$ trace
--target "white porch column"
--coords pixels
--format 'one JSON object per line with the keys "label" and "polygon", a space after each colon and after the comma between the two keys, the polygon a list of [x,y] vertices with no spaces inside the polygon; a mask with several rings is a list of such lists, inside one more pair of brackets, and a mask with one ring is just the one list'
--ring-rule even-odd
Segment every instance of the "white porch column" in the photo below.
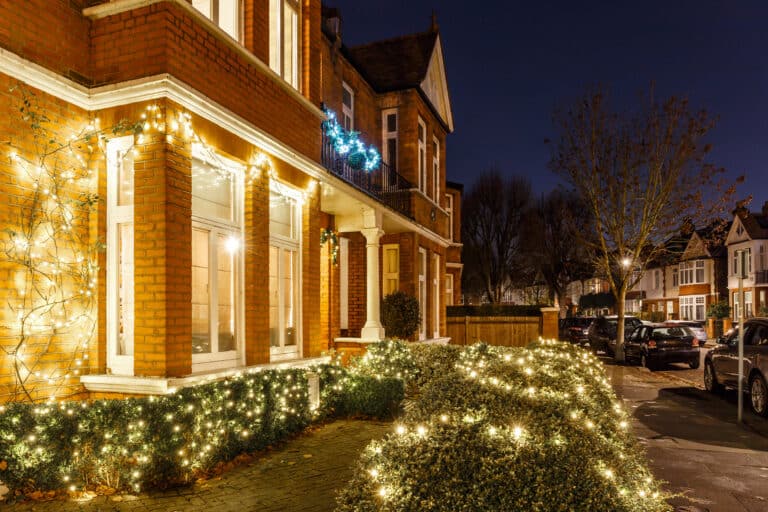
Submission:
{"label": "white porch column", "polygon": [[366,240],[366,311],[367,315],[366,322],[361,331],[361,340],[384,340],[385,332],[380,320],[380,295],[379,272],[379,252],[380,246],[379,241],[384,232],[381,228],[381,214],[372,210],[368,210],[363,212],[363,222],[364,228],[360,230]]}

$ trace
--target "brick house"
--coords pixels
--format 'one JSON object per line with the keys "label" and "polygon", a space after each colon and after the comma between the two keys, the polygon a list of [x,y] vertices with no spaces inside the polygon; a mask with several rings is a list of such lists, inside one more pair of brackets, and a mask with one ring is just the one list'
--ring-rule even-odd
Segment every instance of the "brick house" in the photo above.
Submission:
{"label": "brick house", "polygon": [[666,244],[667,248],[659,259],[649,264],[642,277],[632,291],[642,299],[642,312],[644,317],[658,321],[678,319],[702,321],[706,320],[706,311],[711,304],[720,300],[726,294],[725,251],[723,243],[714,239],[711,228],[690,231],[672,238]]}
{"label": "brick house", "polygon": [[[0,130],[19,147],[32,150],[31,138],[15,120],[18,95],[10,90],[21,83],[44,108],[55,132],[64,139],[85,125],[111,126],[120,119],[143,120],[145,131],[140,135],[117,134],[104,140],[104,156],[93,165],[94,177],[83,190],[103,197],[88,228],[91,239],[105,241],[93,286],[95,331],[85,342],[82,334],[61,329],[46,348],[30,345],[30,355],[12,351],[18,327],[9,308],[2,312],[0,336],[5,352],[0,363],[0,397],[12,400],[20,361],[47,349],[44,365],[26,371],[38,397],[77,394],[156,393],[247,368],[279,364],[304,364],[318,359],[340,339],[358,342],[384,338],[379,316],[381,296],[399,289],[418,297],[423,320],[418,339],[441,338],[445,331],[445,305],[460,295],[460,186],[446,182],[446,137],[454,130],[439,31],[435,22],[424,32],[350,49],[342,43],[339,12],[322,7],[320,0],[111,0],[32,0],[0,4]],[[355,161],[328,128],[328,112],[334,112],[343,136],[359,131],[361,141],[381,152],[382,164]],[[0,157],[0,184],[11,197],[28,198],[33,189],[20,178],[17,159]],[[21,301],[12,264],[0,266],[0,302]],[[15,223],[14,200],[0,207],[0,223]],[[71,360],[72,346],[77,348],[77,370]]]}
{"label": "brick house", "polygon": [[734,218],[726,239],[729,302],[733,319],[737,321],[740,315],[739,308],[738,279],[737,272],[737,251],[746,251],[746,277],[743,281],[744,293],[745,317],[764,316],[768,310],[768,202],[765,202],[759,212],[752,212],[742,205],[737,206],[734,212]]}

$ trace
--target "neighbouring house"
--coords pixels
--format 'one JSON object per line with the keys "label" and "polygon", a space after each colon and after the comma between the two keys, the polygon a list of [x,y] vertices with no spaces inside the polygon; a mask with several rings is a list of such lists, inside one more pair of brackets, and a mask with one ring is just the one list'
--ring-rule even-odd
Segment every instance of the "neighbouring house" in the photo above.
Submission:
{"label": "neighbouring house", "polygon": [[[80,313],[77,322],[90,322],[92,330],[76,328],[72,311],[56,306],[36,310],[19,268],[7,260],[0,267],[0,400],[19,399],[20,379],[32,398],[158,393],[258,366],[309,364],[340,344],[366,343],[386,337],[379,315],[381,297],[399,289],[418,298],[423,320],[416,339],[442,338],[445,334],[445,307],[461,296],[460,185],[446,181],[446,146],[453,124],[440,31],[435,21],[423,32],[356,47],[343,45],[340,13],[316,0],[227,1],[205,0],[33,0],[0,3],[0,132],[21,151],[0,155],[0,186],[9,199],[0,206],[0,225],[18,225],[24,201],[38,193],[30,180],[22,177],[22,161],[35,161],[33,138],[19,119],[20,89],[25,90],[46,113],[45,127],[65,142],[81,129],[106,128],[120,120],[138,121],[143,133],[109,132],[87,149],[103,147],[104,157],[88,163],[88,178],[70,180],[71,187],[51,196],[101,196],[86,226],[74,226],[86,243],[104,243],[90,268],[95,272],[80,293],[93,299],[92,309]],[[2,240],[20,254],[44,258],[48,249],[19,230]],[[35,323],[52,328],[50,336],[19,330]]]}
{"label": "neighbouring house", "polygon": [[740,318],[739,288],[739,281],[737,273],[737,251],[745,251],[745,272],[746,276],[743,280],[744,298],[744,314],[746,318],[758,315],[765,316],[768,312],[768,202],[765,202],[759,212],[752,212],[740,203],[734,211],[734,218],[726,239],[728,259],[728,281],[729,303],[734,321]]}

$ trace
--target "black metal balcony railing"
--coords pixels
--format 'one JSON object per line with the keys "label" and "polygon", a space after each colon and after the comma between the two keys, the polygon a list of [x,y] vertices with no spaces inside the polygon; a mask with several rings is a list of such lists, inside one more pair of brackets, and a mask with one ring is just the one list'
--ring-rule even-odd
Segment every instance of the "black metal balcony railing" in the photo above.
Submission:
{"label": "black metal balcony railing", "polygon": [[347,155],[341,155],[336,152],[329,136],[323,132],[321,161],[328,171],[359,189],[388,207],[412,219],[410,200],[411,183],[382,161],[378,170],[368,171],[355,167],[349,163]]}
{"label": "black metal balcony railing", "polygon": [[761,270],[759,271],[755,271],[754,277],[755,279],[755,284],[768,284],[768,270]]}

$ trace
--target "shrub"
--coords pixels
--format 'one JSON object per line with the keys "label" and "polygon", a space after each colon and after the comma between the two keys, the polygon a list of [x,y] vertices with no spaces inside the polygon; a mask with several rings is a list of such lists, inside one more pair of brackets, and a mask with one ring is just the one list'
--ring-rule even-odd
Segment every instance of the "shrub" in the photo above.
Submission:
{"label": "shrub", "polygon": [[12,491],[51,490],[73,486],[78,489],[103,485],[117,489],[137,490],[148,487],[162,487],[187,482],[242,453],[262,449],[306,427],[312,419],[338,413],[387,417],[396,409],[403,396],[402,380],[352,375],[345,369],[332,365],[323,365],[314,369],[320,373],[322,399],[319,411],[310,412],[306,372],[300,369],[272,370],[250,373],[181,390],[168,396],[51,404],[12,403],[0,407],[0,478]]}
{"label": "shrub", "polygon": [[[588,352],[566,343],[540,341],[523,348],[491,347],[481,344],[461,350],[454,364],[440,364],[441,372],[433,372],[396,430],[382,441],[372,443],[364,452],[352,480],[338,496],[338,511],[420,510],[433,511],[514,510],[538,511],[563,510],[658,511],[669,509],[645,462],[633,436],[627,430],[628,418],[615,397],[598,360]],[[441,347],[453,352],[443,360],[447,361],[455,354],[455,348]]]}
{"label": "shrub", "polygon": [[401,291],[397,291],[384,297],[381,307],[381,321],[387,335],[394,338],[408,339],[414,333],[418,330],[420,323],[420,314],[418,301],[416,298]]}
{"label": "shrub", "polygon": [[713,317],[719,319],[726,318],[730,316],[731,309],[729,305],[727,300],[722,300],[717,302],[710,304],[707,311],[707,317]]}
{"label": "shrub", "polygon": [[352,360],[351,369],[354,373],[376,377],[389,377],[401,379],[407,382],[411,380],[419,371],[406,342],[396,339],[389,339],[369,344],[364,355]]}

